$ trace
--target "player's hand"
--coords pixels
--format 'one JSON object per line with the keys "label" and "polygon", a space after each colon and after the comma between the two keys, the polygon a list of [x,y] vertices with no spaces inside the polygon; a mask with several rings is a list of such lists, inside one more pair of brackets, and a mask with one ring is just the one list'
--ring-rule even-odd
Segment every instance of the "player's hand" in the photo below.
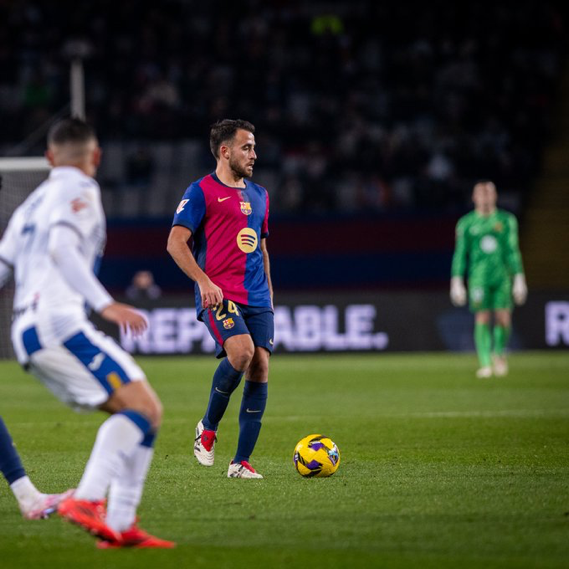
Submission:
{"label": "player's hand", "polygon": [[523,305],[526,301],[528,292],[524,274],[516,274],[514,277],[514,281],[512,291],[515,303],[518,305]]}
{"label": "player's hand", "polygon": [[462,277],[451,277],[450,297],[451,301],[454,306],[465,306],[467,299],[466,289],[464,285]]}
{"label": "player's hand", "polygon": [[143,334],[148,327],[148,322],[145,316],[132,306],[125,304],[113,302],[102,310],[100,314],[105,319],[118,325],[123,332],[130,331],[135,337]]}
{"label": "player's hand", "polygon": [[209,308],[216,309],[223,301],[223,293],[221,288],[216,285],[209,279],[203,283],[199,283],[200,291],[201,295],[202,305],[205,308]]}

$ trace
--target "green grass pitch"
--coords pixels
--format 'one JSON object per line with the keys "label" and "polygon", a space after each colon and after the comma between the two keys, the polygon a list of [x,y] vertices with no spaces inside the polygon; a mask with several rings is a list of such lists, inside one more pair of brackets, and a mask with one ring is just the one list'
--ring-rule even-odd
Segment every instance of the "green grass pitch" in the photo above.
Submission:
{"label": "green grass pitch", "polygon": [[[431,354],[273,357],[268,406],[253,464],[266,478],[260,481],[226,479],[226,468],[236,444],[239,397],[234,397],[220,430],[215,467],[207,469],[196,464],[192,454],[193,430],[205,406],[215,362],[213,358],[143,358],[139,360],[165,404],[165,418],[140,510],[141,526],[159,536],[179,542],[176,550],[97,551],[91,537],[57,517],[44,521],[24,521],[6,484],[0,492],[0,565],[3,569],[46,567],[101,568],[189,568],[396,567],[447,568],[486,567],[569,567],[569,353],[512,354],[510,377],[481,381],[474,377],[475,356]],[[12,361],[0,363],[0,411],[14,437],[31,478],[42,491],[60,491],[77,484],[103,414],[78,415],[68,410]],[[302,479],[293,468],[292,453],[297,440],[315,431],[329,435],[340,448],[342,459],[338,472],[329,479]]]}

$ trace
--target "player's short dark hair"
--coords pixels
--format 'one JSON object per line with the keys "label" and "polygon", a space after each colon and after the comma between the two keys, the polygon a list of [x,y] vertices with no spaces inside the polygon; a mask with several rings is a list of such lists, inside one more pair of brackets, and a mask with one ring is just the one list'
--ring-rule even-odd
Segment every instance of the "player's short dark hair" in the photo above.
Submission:
{"label": "player's short dark hair", "polygon": [[245,130],[254,134],[255,128],[253,124],[247,121],[239,119],[224,119],[217,122],[211,126],[210,135],[210,148],[212,153],[217,160],[219,157],[219,148],[224,142],[228,142],[232,140],[238,130]]}
{"label": "player's short dark hair", "polygon": [[75,118],[65,118],[54,124],[50,129],[47,136],[48,145],[60,145],[70,143],[83,144],[97,138],[93,127],[81,119]]}
{"label": "player's short dark hair", "polygon": [[476,181],[473,187],[475,187],[479,185],[484,185],[491,184],[495,186],[495,184],[492,180],[488,179],[481,179]]}

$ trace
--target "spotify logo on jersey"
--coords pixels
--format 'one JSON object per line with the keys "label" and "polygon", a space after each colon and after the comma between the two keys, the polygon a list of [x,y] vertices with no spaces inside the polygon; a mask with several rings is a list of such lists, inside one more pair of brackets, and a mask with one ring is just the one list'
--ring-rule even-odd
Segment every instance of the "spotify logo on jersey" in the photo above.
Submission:
{"label": "spotify logo on jersey", "polygon": [[480,246],[483,252],[488,253],[493,253],[497,248],[497,241],[495,237],[490,235],[487,235],[482,238],[480,242]]}
{"label": "spotify logo on jersey", "polygon": [[256,233],[254,229],[248,228],[244,228],[238,233],[237,238],[237,244],[240,250],[246,253],[251,253],[256,250],[258,242],[258,238]]}

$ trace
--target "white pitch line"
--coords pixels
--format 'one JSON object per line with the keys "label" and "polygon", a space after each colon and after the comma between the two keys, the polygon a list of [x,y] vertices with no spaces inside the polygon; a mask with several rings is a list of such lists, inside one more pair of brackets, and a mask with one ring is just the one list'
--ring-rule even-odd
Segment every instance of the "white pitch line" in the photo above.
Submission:
{"label": "white pitch line", "polygon": [[[452,411],[405,413],[376,413],[371,417],[384,419],[425,418],[506,418],[526,418],[569,417],[569,409],[540,409],[528,410],[522,409],[518,410],[476,411]],[[265,422],[292,421],[306,421],[307,415],[268,416],[263,417]],[[98,428],[99,424],[90,422],[73,422],[57,421],[58,427],[68,427],[88,429]],[[37,422],[26,422],[10,421],[10,425],[17,427],[23,427],[43,425],[54,426],[54,421],[49,420],[45,421],[38,420]],[[166,419],[165,425],[182,424],[193,424],[192,420],[178,419]],[[311,419],[320,418],[327,419],[328,415],[310,415]],[[346,416],[335,415],[336,419],[350,418]],[[370,418],[369,414],[365,418]]]}
{"label": "white pitch line", "polygon": [[569,417],[569,409],[543,409],[525,410],[521,409],[519,410],[507,410],[485,411],[447,411],[435,412],[413,413],[406,414],[401,416],[424,418],[479,418],[520,417],[520,418],[531,417]]}
{"label": "white pitch line", "polygon": [[[503,417],[524,418],[569,417],[569,409],[540,409],[528,410],[521,409],[519,410],[507,410],[485,411],[471,410],[473,411],[451,411],[429,412],[393,413],[383,413],[379,412],[373,415],[374,418],[481,418],[499,418]],[[275,421],[287,421],[306,420],[306,416],[268,416],[264,420]],[[317,417],[326,417],[325,415],[317,416],[311,415],[312,418]],[[336,419],[343,417],[336,415]],[[366,414],[366,419],[370,416]]]}

